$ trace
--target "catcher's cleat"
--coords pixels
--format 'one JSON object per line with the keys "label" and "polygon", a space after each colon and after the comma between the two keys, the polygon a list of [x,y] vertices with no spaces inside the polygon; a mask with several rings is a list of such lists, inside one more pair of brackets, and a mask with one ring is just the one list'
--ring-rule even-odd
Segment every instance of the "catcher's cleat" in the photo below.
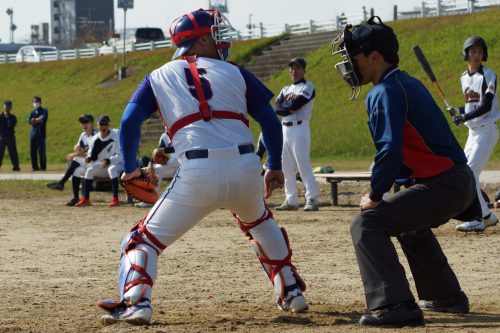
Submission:
{"label": "catcher's cleat", "polygon": [[64,185],[58,182],[53,182],[55,183],[51,183],[47,184],[47,187],[51,189],[56,190],[63,191],[64,189]]}
{"label": "catcher's cleat", "polygon": [[115,207],[120,206],[120,202],[118,198],[114,197],[113,197],[109,204],[109,207]]}
{"label": "catcher's cleat", "polygon": [[285,291],[287,292],[286,296],[281,303],[277,302],[279,309],[285,311],[300,312],[304,311],[308,309],[308,304],[299,287],[297,284],[285,287]]}
{"label": "catcher's cleat", "polygon": [[89,199],[85,198],[81,198],[75,205],[77,207],[85,207],[90,206],[92,205]]}
{"label": "catcher's cleat", "polygon": [[285,201],[279,206],[277,206],[273,209],[280,211],[294,211],[298,210],[298,205],[296,204],[291,204],[287,202],[289,201]]}
{"label": "catcher's cleat", "polygon": [[305,211],[318,211],[319,209],[319,205],[317,201],[318,200],[312,199],[308,199],[303,209]]}
{"label": "catcher's cleat", "polygon": [[75,206],[76,204],[79,200],[80,199],[77,199],[73,198],[69,200],[66,204],[66,206]]}
{"label": "catcher's cleat", "polygon": [[139,303],[132,305],[128,305],[123,302],[119,303],[109,300],[98,301],[97,305],[110,313],[104,314],[101,318],[101,323],[105,325],[111,325],[119,322],[123,322],[134,325],[148,325],[151,323],[152,313],[152,308],[148,298],[143,298]]}
{"label": "catcher's cleat", "polygon": [[438,312],[452,313],[459,314],[465,314],[469,313],[469,302],[467,297],[465,293],[462,291],[455,296],[450,297],[442,299],[430,300],[420,300],[418,304],[422,310],[426,310]]}

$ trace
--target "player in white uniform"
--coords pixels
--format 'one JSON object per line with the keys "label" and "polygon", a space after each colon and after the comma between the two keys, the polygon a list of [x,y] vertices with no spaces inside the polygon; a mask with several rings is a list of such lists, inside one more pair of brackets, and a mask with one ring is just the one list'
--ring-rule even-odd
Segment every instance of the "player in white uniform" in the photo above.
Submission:
{"label": "player in white uniform", "polygon": [[463,59],[468,62],[468,70],[461,75],[461,85],[465,100],[465,106],[460,108],[452,108],[448,110],[454,117],[454,123],[458,126],[465,124],[469,129],[469,135],[464,150],[470,167],[474,173],[478,195],[482,210],[483,219],[470,221],[458,225],[456,229],[463,232],[474,231],[479,232],[498,223],[498,218],[489,208],[481,192],[479,178],[482,171],[487,163],[498,140],[499,133],[495,122],[500,118],[500,113],[498,109],[497,76],[495,72],[481,63],[488,58],[486,41],[478,36],[473,36],[464,41],[463,52]]}
{"label": "player in white uniform", "polygon": [[274,208],[277,210],[298,210],[298,202],[296,172],[297,168],[305,186],[305,195],[306,203],[304,207],[304,211],[315,211],[319,209],[318,200],[318,186],[312,170],[310,159],[310,149],[311,139],[309,122],[312,113],[315,95],[315,89],[312,82],[304,80],[306,64],[305,60],[301,58],[294,58],[289,63],[292,84],[283,88],[276,99],[275,109],[277,114],[283,116],[282,120],[283,130],[283,171],[285,178],[285,200],[282,205]]}
{"label": "player in white uniform", "polygon": [[99,133],[92,138],[85,160],[86,164],[86,169],[84,175],[84,183],[82,189],[82,198],[77,202],[75,206],[80,207],[90,206],[90,190],[94,177],[109,177],[111,181],[112,192],[113,194],[112,199],[109,205],[111,207],[119,206],[118,193],[118,176],[123,169],[121,153],[119,142],[118,131],[113,129],[109,129],[110,118],[105,115],[98,117]]}
{"label": "player in white uniform", "polygon": [[[179,163],[177,157],[174,153],[174,149],[172,145],[171,141],[167,134],[168,133],[163,133],[160,138],[158,147],[154,150],[161,150],[165,154],[170,154],[168,159],[166,163],[162,164],[154,161],[153,166],[154,173],[158,176],[158,184],[156,190],[159,193],[162,180],[166,178],[173,178],[179,166]],[[147,208],[153,205],[148,203],[143,202],[139,202],[134,206],[141,208]],[[153,157],[155,154],[153,152]]]}
{"label": "player in white uniform", "polygon": [[91,139],[98,132],[94,127],[94,117],[90,114],[86,113],[78,118],[83,131],[80,136],[74,148],[74,153],[69,154],[67,158],[69,165],[62,179],[57,182],[47,184],[47,187],[56,190],[63,191],[65,182],[72,176],[72,182],[73,198],[66,203],[67,206],[74,206],[79,200],[79,191],[81,179],[85,173],[86,166],[85,161],[85,157],[88,150]]}
{"label": "player in white uniform", "polygon": [[[102,323],[107,324],[123,321],[134,324],[146,324],[151,321],[152,309],[150,304],[152,287],[156,277],[158,255],[211,212],[220,208],[230,209],[243,232],[248,236],[260,262],[273,283],[279,307],[284,310],[303,311],[309,306],[301,292],[306,288],[291,262],[291,252],[286,232],[277,225],[270,210],[264,205],[263,186],[267,195],[284,184],[281,166],[282,135],[280,124],[269,102],[273,94],[249,72],[227,62],[231,45],[230,24],[218,11],[201,9],[184,15],[171,23],[170,32],[177,49],[172,61],[146,76],[127,106],[121,122],[120,137],[124,160],[123,181],[139,175],[135,160],[140,134],[140,124],[158,108],[166,126],[180,164],[179,170],[167,189],[146,216],[137,223],[123,241],[119,273],[120,301],[99,301],[97,305],[110,312],[102,317]],[[254,152],[252,135],[248,127],[247,115],[251,116],[260,124],[268,151],[268,169],[262,182],[260,159]]]}

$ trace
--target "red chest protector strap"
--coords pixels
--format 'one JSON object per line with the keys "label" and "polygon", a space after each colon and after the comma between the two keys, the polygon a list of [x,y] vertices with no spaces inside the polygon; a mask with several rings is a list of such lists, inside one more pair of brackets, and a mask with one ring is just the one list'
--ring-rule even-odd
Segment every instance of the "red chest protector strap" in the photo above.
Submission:
{"label": "red chest protector strap", "polygon": [[200,104],[198,113],[191,114],[178,120],[168,129],[167,134],[172,141],[176,132],[180,129],[194,122],[201,120],[208,121],[213,118],[241,120],[248,128],[249,126],[249,121],[243,115],[236,112],[226,111],[216,111],[218,110],[211,111],[204,93],[200,77],[199,72],[196,66],[196,56],[183,56],[188,61],[195,88],[196,90],[197,98]]}

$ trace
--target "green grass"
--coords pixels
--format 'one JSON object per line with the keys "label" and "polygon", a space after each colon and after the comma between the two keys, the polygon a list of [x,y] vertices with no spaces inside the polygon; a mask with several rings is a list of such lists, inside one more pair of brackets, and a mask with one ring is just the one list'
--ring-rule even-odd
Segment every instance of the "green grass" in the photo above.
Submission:
{"label": "green grass", "polygon": [[[29,113],[32,109],[32,96],[37,95],[43,97],[42,105],[49,109],[49,119],[47,125],[47,155],[48,163],[63,163],[67,153],[71,151],[82,130],[77,120],[80,115],[87,112],[95,115],[108,114],[111,118],[111,127],[118,127],[124,108],[139,83],[145,75],[169,61],[174,50],[169,48],[148,52],[127,53],[128,78],[109,85],[101,84],[114,76],[114,59],[112,55],[94,58],[53,62],[8,64],[0,65],[0,100],[9,99],[13,101],[13,114],[17,115],[16,137],[21,164],[29,162],[29,126],[26,121]],[[259,51],[275,41],[276,37],[258,40],[240,41],[235,43],[231,59],[238,64],[250,58],[252,54]],[[117,60],[121,63],[121,58]]]}
{"label": "green grass", "polygon": [[[494,27],[500,25],[500,8],[474,14],[407,20],[390,23],[398,37],[400,44],[400,68],[421,80],[428,88],[440,106],[445,110],[444,103],[417,61],[411,48],[417,43],[422,48],[450,102],[454,105],[463,105],[463,97],[460,84],[460,76],[467,68],[467,64],[462,59],[461,51],[464,40],[468,37],[475,34],[481,35],[488,43],[489,60],[484,64],[500,74],[500,36]],[[349,100],[350,88],[340,79],[334,67],[337,58],[329,55],[329,45],[325,45],[305,56],[308,63],[306,78],[316,86],[316,99],[311,123],[312,149],[313,160],[329,159],[333,160],[350,159],[370,160],[375,152],[368,129],[364,100],[371,85],[363,86],[361,96],[354,102]],[[276,93],[291,80],[286,69],[266,83]],[[456,128],[450,121],[452,129],[460,143],[464,146],[468,133],[467,127]],[[500,160],[500,146],[497,146],[492,155],[492,160]]]}
{"label": "green grass", "polygon": [[[17,139],[21,162],[29,163],[29,127],[25,121],[31,108],[31,99],[33,95],[43,96],[43,105],[49,109],[48,135],[48,163],[61,164],[78,137],[80,130],[77,117],[87,111],[94,115],[107,114],[111,116],[112,126],[117,127],[124,108],[137,85],[146,74],[169,60],[173,49],[162,49],[151,52],[138,52],[127,55],[129,78],[105,88],[100,84],[113,76],[113,56],[105,56],[97,58],[36,64],[14,64],[0,65],[0,100],[12,99],[14,103],[13,112],[18,116]],[[312,81],[316,88],[316,99],[311,123],[312,141],[312,157],[314,164],[331,165],[338,170],[350,167],[361,170],[369,165],[374,153],[374,149],[367,126],[364,99],[370,86],[363,87],[360,97],[354,102],[349,101],[350,90],[337,74],[334,67],[336,59],[330,55],[329,45],[324,45],[305,56],[308,63],[306,78]],[[426,84],[428,88],[440,105],[444,106],[435,87],[431,83],[413,55],[412,46],[419,44],[431,64],[436,75],[450,102],[455,105],[463,105],[459,77],[467,67],[461,56],[462,43],[469,35],[480,34],[488,43],[489,58],[487,66],[500,73],[500,49],[498,31],[495,27],[500,25],[500,8],[487,11],[473,14],[399,21],[391,23],[400,41],[400,67]],[[275,38],[235,43],[232,60],[240,64],[273,42]],[[276,95],[282,87],[291,81],[285,68],[266,83]],[[468,134],[466,127],[457,128],[453,124],[452,129],[463,146]],[[500,161],[500,147],[493,151],[492,162]],[[252,130],[256,135],[259,130],[253,122]]]}

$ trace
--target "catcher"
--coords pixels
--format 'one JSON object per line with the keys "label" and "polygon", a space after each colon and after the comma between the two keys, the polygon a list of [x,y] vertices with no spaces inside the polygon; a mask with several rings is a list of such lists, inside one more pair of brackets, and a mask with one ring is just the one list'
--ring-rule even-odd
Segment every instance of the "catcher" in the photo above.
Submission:
{"label": "catcher", "polygon": [[[140,136],[141,123],[159,108],[180,165],[173,180],[148,214],[137,223],[123,241],[119,271],[119,301],[99,301],[97,305],[109,312],[102,317],[103,324],[111,324],[121,321],[133,324],[149,324],[152,316],[151,298],[153,286],[156,278],[158,257],[161,253],[212,211],[222,208],[230,209],[239,226],[248,238],[274,287],[279,309],[297,312],[306,310],[308,305],[302,293],[306,287],[291,262],[291,251],[285,230],[277,225],[270,210],[266,207],[263,196],[263,186],[267,196],[275,189],[283,186],[284,178],[281,169],[282,134],[281,125],[269,103],[273,94],[249,72],[226,61],[231,49],[231,26],[225,17],[217,11],[200,9],[186,14],[174,21],[170,28],[172,39],[177,48],[172,61],[147,75],[132,97],[123,114],[120,133],[120,140],[124,158],[124,173],[121,178],[125,181],[133,179],[142,173],[137,169],[135,159]],[[251,116],[260,124],[268,151],[268,169],[262,182],[260,161],[254,150],[247,115]],[[202,284],[203,275],[198,278]]]}
{"label": "catcher", "polygon": [[85,173],[86,168],[85,159],[92,137],[98,132],[94,127],[94,119],[92,115],[87,112],[78,118],[83,131],[80,136],[77,143],[74,147],[74,152],[67,155],[68,167],[63,177],[57,182],[47,184],[48,188],[56,190],[63,191],[64,185],[69,178],[72,177],[72,182],[73,198],[66,203],[67,206],[74,206],[80,200],[79,195],[79,191],[81,180]]}
{"label": "catcher", "polygon": [[[153,168],[152,172],[157,176],[158,182],[155,191],[159,193],[162,180],[166,178],[173,178],[179,166],[177,158],[174,154],[174,149],[168,136],[167,133],[163,133],[160,138],[158,147],[154,149],[152,157],[153,164],[152,167]],[[151,207],[153,203],[141,201],[141,202],[135,204],[136,207],[142,208],[146,208]],[[138,200],[141,200],[141,196],[130,193],[128,194]]]}

